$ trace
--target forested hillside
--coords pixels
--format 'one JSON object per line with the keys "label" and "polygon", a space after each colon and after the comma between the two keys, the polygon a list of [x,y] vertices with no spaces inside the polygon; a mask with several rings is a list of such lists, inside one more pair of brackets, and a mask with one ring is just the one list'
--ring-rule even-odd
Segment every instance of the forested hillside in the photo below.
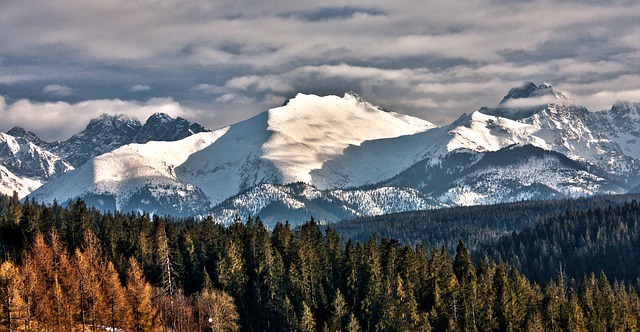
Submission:
{"label": "forested hillside", "polygon": [[[64,208],[57,204],[46,206],[2,196],[0,200],[0,228],[3,262],[0,269],[1,325],[14,330],[96,330],[107,326],[129,331],[148,331],[168,329],[175,331],[299,331],[497,330],[523,329],[538,330],[633,330],[640,326],[640,302],[636,290],[619,282],[611,283],[604,274],[590,274],[573,285],[565,273],[559,273],[544,288],[532,282],[514,266],[483,259],[476,265],[463,242],[459,242],[453,257],[447,249],[402,245],[396,240],[373,237],[363,243],[342,239],[332,228],[324,231],[313,221],[293,230],[286,224],[278,224],[272,231],[265,228],[259,219],[236,223],[226,228],[207,220],[200,222],[150,217],[144,214],[98,213],[79,200]],[[629,215],[638,208],[636,203],[619,209]],[[607,227],[598,233],[610,238]]]}
{"label": "forested hillside", "polygon": [[540,201],[527,201],[514,203],[450,208],[388,214],[380,216],[359,218],[329,225],[341,235],[356,241],[366,241],[372,233],[381,237],[394,238],[405,244],[422,244],[428,248],[446,246],[452,250],[461,238],[470,249],[474,250],[484,244],[491,243],[506,235],[522,230],[528,226],[532,226],[546,218],[559,215],[569,210],[574,211],[585,211],[589,209],[605,208],[634,200],[640,200],[640,194],[627,195],[596,196],[577,199],[571,199]]}
{"label": "forested hillside", "polygon": [[568,277],[579,281],[583,274],[605,272],[611,278],[633,284],[637,288],[640,283],[640,205],[634,200],[630,203],[580,212],[574,210],[570,210],[560,215],[547,218],[539,224],[527,228],[520,233],[505,237],[483,250],[479,256],[486,256],[497,261],[503,261],[514,266],[533,281],[544,284],[560,270]]}

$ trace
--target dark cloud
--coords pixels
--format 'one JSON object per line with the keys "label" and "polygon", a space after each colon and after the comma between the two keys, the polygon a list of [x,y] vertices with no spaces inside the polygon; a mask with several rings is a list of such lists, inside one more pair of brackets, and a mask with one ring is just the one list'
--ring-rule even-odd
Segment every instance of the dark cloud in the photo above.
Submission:
{"label": "dark cloud", "polygon": [[315,22],[327,20],[336,20],[353,18],[352,17],[357,14],[368,15],[386,15],[386,13],[376,8],[363,8],[346,6],[342,7],[332,7],[318,8],[306,11],[290,12],[279,15],[284,18],[296,18],[311,22]]}
{"label": "dark cloud", "polygon": [[[105,106],[107,112],[128,112],[139,114],[171,104],[181,115],[215,128],[247,118],[267,108],[277,106],[297,93],[339,94],[352,90],[384,108],[419,116],[438,123],[445,123],[482,106],[493,106],[513,86],[525,81],[551,82],[591,109],[607,108],[618,99],[640,99],[640,5],[633,1],[516,1],[510,0],[381,2],[365,0],[353,5],[331,0],[322,2],[282,0],[252,2],[195,0],[187,2],[175,0],[111,1],[106,2],[63,0],[48,1],[24,0],[0,2],[0,94],[6,109],[34,112],[50,107],[57,110],[51,117],[83,109],[80,105]],[[34,116],[26,123],[54,136],[56,120],[37,125],[38,116]]]}

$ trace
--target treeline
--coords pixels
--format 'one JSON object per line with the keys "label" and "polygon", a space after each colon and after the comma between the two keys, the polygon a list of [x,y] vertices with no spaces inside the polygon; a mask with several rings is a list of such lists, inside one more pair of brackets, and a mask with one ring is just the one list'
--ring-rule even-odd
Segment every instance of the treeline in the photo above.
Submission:
{"label": "treeline", "polygon": [[[345,240],[332,229],[322,230],[313,220],[293,230],[285,223],[268,230],[258,218],[223,227],[207,219],[200,222],[153,217],[143,214],[99,213],[78,200],[63,208],[57,204],[46,206],[29,202],[21,203],[14,197],[0,197],[0,230],[4,262],[0,269],[1,324],[14,330],[96,330],[114,327],[128,331],[210,331],[209,318],[226,317],[220,322],[233,324],[213,327],[215,331],[371,331],[433,331],[454,330],[485,331],[525,330],[538,331],[590,330],[637,330],[640,325],[640,300],[635,289],[618,282],[611,284],[605,275],[586,275],[573,287],[562,269],[545,288],[530,281],[514,267],[485,260],[475,264],[463,242],[459,242],[453,256],[446,247],[428,249],[424,246],[401,245],[398,241],[373,237],[364,242]],[[38,282],[44,285],[29,294],[27,285]],[[125,294],[121,301],[107,300],[119,293]],[[136,324],[137,317],[146,317],[145,324]],[[133,299],[133,294],[142,294],[140,302]],[[48,300],[35,300],[36,295]]]}
{"label": "treeline", "polygon": [[481,250],[478,256],[487,257],[493,260],[504,262],[516,267],[519,271],[528,276],[530,280],[543,283],[554,277],[561,268],[569,279],[579,280],[586,273],[604,271],[610,278],[625,282],[636,287],[640,286],[640,206],[636,200],[624,204],[580,212],[571,210],[557,216],[547,218],[543,221],[518,233],[507,236]]}
{"label": "treeline", "polygon": [[636,194],[626,195],[609,195],[570,199],[542,201],[529,201],[483,206],[458,207],[421,211],[406,212],[370,217],[365,217],[344,221],[329,225],[342,236],[357,241],[366,241],[372,233],[380,237],[393,238],[404,244],[422,244],[429,248],[435,246],[440,247],[444,245],[451,249],[455,247],[457,242],[461,239],[466,243],[470,250],[475,250],[514,232],[518,232],[529,226],[533,226],[543,219],[561,214],[567,211],[583,211],[617,205],[634,200],[640,200],[640,195]]}
{"label": "treeline", "polygon": [[171,294],[162,288],[152,287],[146,280],[135,258],[130,257],[124,284],[111,262],[105,260],[96,237],[88,230],[80,248],[70,255],[54,231],[46,243],[42,235],[37,235],[30,251],[18,265],[7,259],[0,266],[0,325],[7,331],[95,331],[102,330],[147,331],[159,330],[163,326],[170,326],[177,331],[205,331],[214,326],[223,326],[230,330],[237,330],[237,314],[231,296],[207,287],[189,299],[179,293]]}

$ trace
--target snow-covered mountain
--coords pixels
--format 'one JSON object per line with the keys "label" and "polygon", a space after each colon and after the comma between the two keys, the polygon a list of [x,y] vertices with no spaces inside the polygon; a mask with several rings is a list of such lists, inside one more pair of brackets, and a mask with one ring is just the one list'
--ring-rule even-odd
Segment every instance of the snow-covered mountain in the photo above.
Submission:
{"label": "snow-covered mountain", "polygon": [[40,147],[21,137],[14,137],[8,134],[0,133],[0,164],[13,173],[25,177],[43,180],[48,180],[73,169],[73,166],[63,160],[58,156]]}
{"label": "snow-covered mountain", "polygon": [[47,142],[42,140],[35,134],[20,127],[14,127],[6,133],[0,133],[0,164],[3,168],[0,173],[0,192],[11,195],[13,191],[18,192],[20,197],[24,197],[44,183],[80,166],[92,158],[106,153],[133,142],[166,141],[173,141],[185,138],[195,133],[210,131],[197,123],[192,123],[182,118],[175,119],[163,113],[155,113],[142,125],[138,120],[125,115],[108,115],[104,114],[90,122],[84,130],[65,141]]}
{"label": "snow-covered mountain", "polygon": [[[283,184],[304,182],[323,188],[324,184],[333,182],[330,172],[320,175],[312,173],[343,153],[347,147],[361,144],[365,141],[413,134],[431,129],[434,125],[426,121],[382,110],[362,100],[354,94],[349,93],[342,97],[333,96],[323,97],[300,94],[281,107],[272,109],[240,123],[211,132],[197,134],[176,142],[153,142],[127,145],[93,159],[75,171],[48,183],[31,196],[46,201],[96,195],[113,197],[117,209],[135,206],[147,207],[154,212],[164,211],[168,208],[162,201],[165,194],[175,190],[175,196],[185,197],[185,202],[193,201],[192,196],[198,196],[198,202],[203,203],[201,192],[209,203],[201,205],[202,211],[214,206],[233,196],[263,183]],[[377,182],[379,177],[359,173],[358,176],[341,178],[342,188]],[[182,204],[173,203],[178,207],[172,214],[183,214]]]}
{"label": "snow-covered mountain", "polygon": [[[0,133],[0,193],[11,195],[15,190],[21,198],[37,188],[43,183],[73,169],[71,165],[58,156],[22,137],[15,137],[9,134]],[[19,129],[17,129],[12,132],[20,134]],[[32,134],[27,132],[23,130],[25,134]]]}
{"label": "snow-covered mountain", "polygon": [[145,143],[151,141],[175,141],[199,132],[209,131],[197,123],[192,123],[180,117],[175,119],[164,113],[154,113],[143,125],[136,119],[123,114],[117,115],[110,115],[104,114],[97,118],[92,120],[84,130],[64,141],[48,143],[49,148],[76,167],[80,166],[92,158],[114,150],[122,146],[132,143]]}
{"label": "snow-covered mountain", "polygon": [[18,194],[18,197],[23,197],[27,195],[42,185],[42,182],[37,180],[24,177],[17,176],[5,167],[0,164],[0,194],[12,196],[14,192]]}
{"label": "snow-covered mountain", "polygon": [[227,223],[237,218],[244,221],[249,216],[258,216],[268,225],[273,226],[275,222],[288,220],[295,222],[306,220],[312,216],[318,220],[326,220],[333,221],[354,218],[364,216],[372,216],[414,210],[422,210],[438,208],[447,206],[414,189],[395,187],[383,187],[368,189],[348,189],[320,190],[310,185],[302,183],[294,183],[286,185],[261,184],[224,201],[208,212],[217,222]]}
{"label": "snow-covered mountain", "polygon": [[151,141],[176,141],[197,133],[211,131],[196,123],[192,123],[185,119],[180,117],[176,118],[175,119],[164,113],[155,113],[149,118],[138,132],[133,140],[134,143],[145,143]]}
{"label": "snow-covered mountain", "polygon": [[[546,84],[526,83],[510,90],[495,107],[485,107],[461,117],[447,126],[437,127],[427,121],[382,110],[352,93],[324,97],[300,94],[283,105],[231,126],[209,132],[182,119],[172,122],[159,115],[153,117],[128,137],[145,144],[129,144],[93,158],[75,170],[48,182],[32,194],[37,199],[48,201],[82,197],[106,209],[140,210],[178,215],[213,214],[215,220],[229,222],[236,215],[259,215],[264,218],[304,218],[313,215],[318,219],[335,220],[343,218],[452,205],[484,204],[529,199],[541,199],[628,192],[640,184],[640,105],[636,103],[618,102],[608,111],[592,112],[575,104],[563,93]],[[147,137],[173,139],[187,137],[173,142],[147,142]],[[120,119],[135,129],[136,123]]]}
{"label": "snow-covered mountain", "polygon": [[168,142],[154,141],[143,144],[130,144],[92,159],[74,171],[65,174],[51,181],[32,193],[32,197],[41,201],[49,202],[55,199],[62,202],[77,197],[81,197],[103,209],[136,210],[144,210],[177,215],[191,215],[210,205],[209,200],[197,186],[178,180],[175,169],[182,164],[194,153],[210,145],[226,131],[220,130],[211,133],[206,132],[193,135],[179,141]]}
{"label": "snow-covered mountain", "polygon": [[[363,173],[345,174],[339,178],[340,186],[329,185],[336,182],[336,173],[331,170],[338,165],[331,161],[344,155],[345,148],[357,146],[369,140],[403,136],[425,131],[434,127],[432,123],[412,117],[384,111],[362,100],[354,94],[348,93],[344,97],[332,96],[321,97],[301,94],[290,100],[284,106],[266,111],[250,119],[229,127],[224,135],[212,145],[192,155],[187,162],[175,170],[180,178],[201,188],[215,205],[230,197],[262,183],[283,184],[298,182],[309,183],[321,189],[354,187],[379,181],[378,175]],[[330,168],[327,172],[317,173],[322,168]]]}

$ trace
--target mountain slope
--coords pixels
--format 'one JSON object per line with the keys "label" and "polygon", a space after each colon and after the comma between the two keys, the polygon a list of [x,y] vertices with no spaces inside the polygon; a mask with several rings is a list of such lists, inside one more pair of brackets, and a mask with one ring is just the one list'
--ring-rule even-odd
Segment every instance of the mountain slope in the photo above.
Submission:
{"label": "mountain slope", "polygon": [[264,223],[272,227],[276,222],[288,220],[294,225],[304,223],[312,216],[319,220],[332,222],[366,216],[373,216],[405,211],[434,209],[446,206],[430,197],[410,188],[381,187],[373,189],[329,190],[319,190],[309,185],[301,183],[296,183],[285,185],[261,184],[229,199],[218,205],[209,212],[216,222],[228,224],[232,222],[236,216],[243,220],[250,216],[259,216]]}
{"label": "mountain slope", "polygon": [[[334,172],[329,171],[319,177],[314,171],[334,165],[331,161],[340,157],[349,146],[359,145],[368,140],[400,136],[425,131],[434,126],[428,122],[383,111],[352,94],[347,94],[343,97],[332,96],[322,97],[300,94],[283,106],[267,111],[253,118],[231,126],[226,134],[213,144],[191,156],[187,162],[176,170],[181,179],[202,188],[215,204],[238,193],[262,183],[283,184],[298,182],[310,183],[321,189],[331,188],[328,184],[333,183]],[[358,186],[366,182],[377,182],[377,176],[343,177],[340,188]]]}
{"label": "mountain slope", "polygon": [[[77,170],[47,184],[33,195],[43,201],[60,200],[78,196],[103,195],[114,196],[117,208],[121,208],[136,203],[129,200],[140,190],[153,191],[154,186],[202,192],[211,204],[205,204],[200,208],[205,209],[241,192],[263,183],[284,184],[296,182],[321,183],[331,183],[330,174],[318,177],[310,174],[332,159],[339,157],[347,147],[359,145],[368,140],[405,135],[428,130],[434,126],[426,121],[381,110],[353,95],[320,97],[300,94],[285,105],[260,114],[253,118],[214,132],[198,134],[176,142],[150,142],[142,145],[132,144],[95,158]],[[362,182],[378,182],[377,175],[373,177],[344,178],[343,184],[354,187]],[[178,159],[160,152],[171,149],[177,145],[182,153]],[[190,149],[195,136],[205,139],[207,143]]]}
{"label": "mountain slope", "polygon": [[104,114],[90,122],[84,130],[65,141],[47,142],[42,140],[35,134],[20,127],[14,127],[5,134],[0,133],[0,165],[6,167],[6,171],[12,174],[4,173],[5,179],[12,178],[26,180],[29,185],[20,185],[16,187],[16,179],[11,181],[12,185],[0,185],[0,191],[10,193],[18,187],[23,197],[45,182],[55,178],[83,164],[92,158],[114,150],[122,146],[135,142],[164,141],[173,141],[184,138],[199,132],[209,131],[198,124],[190,122],[182,118],[175,119],[163,113],[156,113],[149,118],[143,126],[138,120],[125,115],[110,115]]}
{"label": "mountain slope", "polygon": [[[426,206],[484,204],[529,199],[543,199],[626,192],[640,184],[640,147],[633,143],[640,137],[640,125],[633,120],[640,117],[638,104],[618,103],[609,111],[593,113],[580,106],[573,105],[571,100],[548,84],[526,83],[510,90],[497,106],[465,114],[448,126],[437,127],[423,120],[384,111],[364,101],[354,94],[322,97],[300,94],[281,107],[271,109],[252,118],[213,132],[197,134],[175,142],[152,142],[128,145],[93,159],[83,167],[45,185],[33,194],[44,201],[59,200],[78,196],[94,198],[99,204],[124,209],[141,209],[165,213],[180,214],[213,212],[225,220],[240,212],[266,214],[289,207],[301,214],[324,215],[329,221],[345,217],[419,208]],[[191,127],[177,120],[169,126],[165,116],[157,115],[146,122],[143,137],[191,133]],[[383,195],[406,198],[398,206],[394,200],[384,201]],[[314,199],[305,196],[308,192],[321,193]],[[360,204],[368,201],[375,202],[369,208]],[[304,182],[305,188],[288,185]],[[175,155],[162,152],[178,150]]]}
{"label": "mountain slope", "polygon": [[47,181],[73,169],[71,165],[56,155],[45,149],[33,143],[32,140],[39,141],[36,135],[21,128],[15,128],[10,131],[18,137],[8,134],[0,133],[0,192],[11,196],[15,190],[21,198],[27,195]]}
{"label": "mountain slope", "polygon": [[15,174],[19,174],[20,176],[45,180],[53,178],[58,175],[73,169],[73,167],[54,154],[34,144],[23,138],[17,138],[7,134],[0,133],[0,165],[2,165]]}
{"label": "mountain slope", "polygon": [[218,131],[196,134],[179,141],[169,142],[154,141],[143,144],[130,144],[92,159],[77,169],[49,182],[32,194],[34,198],[41,201],[50,202],[54,199],[64,201],[77,197],[88,197],[92,200],[109,202],[97,204],[107,209],[132,210],[160,211],[179,215],[193,213],[195,209],[201,209],[208,206],[209,202],[199,189],[190,184],[179,181],[176,176],[175,168],[186,161],[191,154],[208,146],[225,133],[226,128]]}
{"label": "mountain slope", "polygon": [[37,188],[43,184],[40,181],[21,177],[17,176],[10,171],[4,166],[0,164],[0,194],[12,196],[15,191],[20,198],[21,198],[26,196]]}

